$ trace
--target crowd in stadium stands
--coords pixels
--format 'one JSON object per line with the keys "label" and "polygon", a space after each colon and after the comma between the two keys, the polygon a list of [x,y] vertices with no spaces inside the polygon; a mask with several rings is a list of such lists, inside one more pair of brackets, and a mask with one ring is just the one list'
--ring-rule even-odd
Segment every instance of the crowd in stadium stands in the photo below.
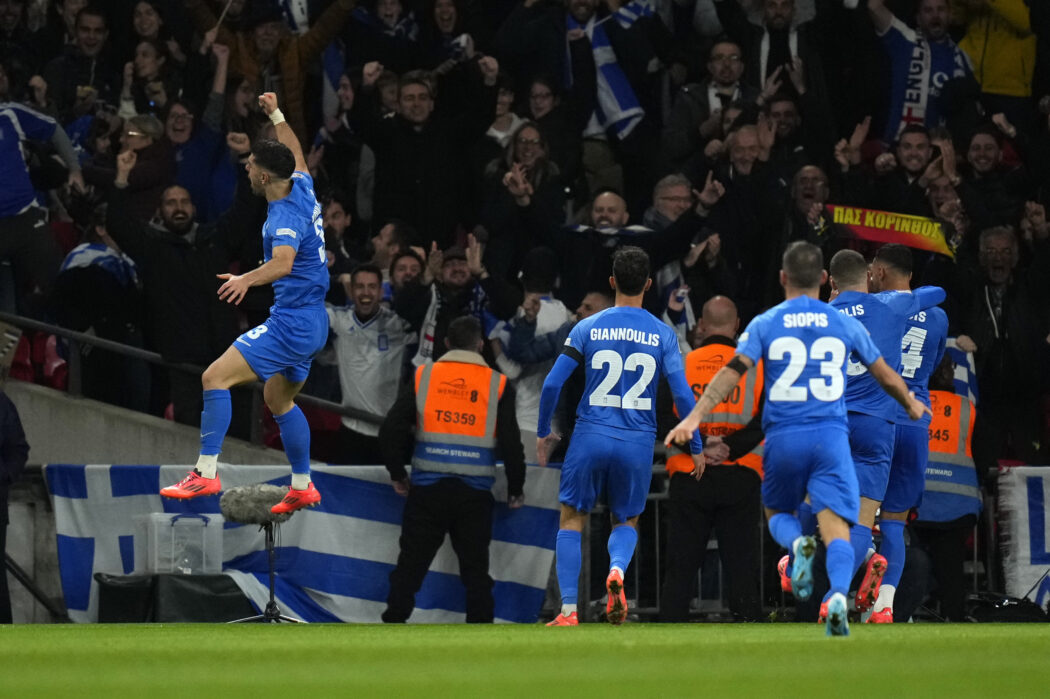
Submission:
{"label": "crowd in stadium stands", "polygon": [[[943,285],[954,345],[973,354],[978,418],[972,446],[982,475],[1004,458],[1045,465],[1050,439],[1050,3],[1025,0],[234,0],[0,0],[0,289],[5,309],[157,352],[167,360],[207,366],[240,333],[265,319],[273,291],[256,287],[237,308],[217,299],[218,274],[258,266],[266,201],[251,194],[243,166],[256,139],[273,138],[273,127],[257,106],[257,95],[272,90],[304,146],[323,206],[329,264],[331,348],[318,358],[305,392],[341,402],[376,419],[313,414],[315,457],[334,463],[378,463],[377,426],[412,367],[442,355],[448,323],[466,313],[480,318],[488,335],[487,358],[516,384],[518,419],[528,454],[534,452],[539,387],[573,322],[609,306],[610,253],[628,242],[649,252],[656,272],[646,307],[678,330],[684,352],[704,338],[693,330],[705,301],[718,294],[734,300],[742,323],[782,299],[776,275],[783,250],[793,240],[809,240],[826,254],[853,247],[869,258],[880,243],[859,229],[881,226],[840,206],[925,217],[939,226],[883,227],[886,238],[914,245],[915,283]],[[84,348],[84,390],[89,396],[197,425],[201,408],[199,377]],[[33,337],[15,376],[61,384],[62,347]],[[569,386],[560,425],[568,431],[575,392]]]}

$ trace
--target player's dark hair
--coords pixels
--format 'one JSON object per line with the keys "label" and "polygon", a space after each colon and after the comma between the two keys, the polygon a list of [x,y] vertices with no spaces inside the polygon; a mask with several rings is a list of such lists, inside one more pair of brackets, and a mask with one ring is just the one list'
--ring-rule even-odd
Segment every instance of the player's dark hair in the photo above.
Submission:
{"label": "player's dark hair", "polygon": [[890,268],[903,275],[911,275],[913,271],[913,255],[911,249],[904,245],[898,244],[890,243],[883,246],[876,251],[874,260]]}
{"label": "player's dark hair", "polygon": [[627,296],[637,296],[643,292],[650,275],[650,261],[646,252],[637,246],[624,246],[614,253],[612,263],[613,273],[618,291]]}
{"label": "player's dark hair", "polygon": [[381,285],[383,281],[383,275],[381,269],[376,265],[369,263],[362,263],[353,268],[350,274],[351,284],[352,284],[356,276],[361,273],[368,273],[375,274],[379,280]]}
{"label": "player's dark hair", "polygon": [[418,243],[418,233],[413,225],[402,219],[395,219],[389,219],[386,223],[392,226],[391,235],[391,244],[396,245],[402,249]]}
{"label": "player's dark hair", "polygon": [[482,338],[482,328],[478,319],[473,316],[462,316],[455,319],[450,323],[446,332],[446,341],[450,350],[464,350],[475,351],[478,343]]}
{"label": "player's dark hair", "polygon": [[839,286],[855,286],[866,282],[868,266],[863,256],[855,250],[843,249],[834,255],[829,266],[829,272]]}
{"label": "player's dark hair", "polygon": [[805,241],[796,241],[788,246],[782,258],[782,268],[790,285],[799,289],[810,289],[820,286],[823,269],[823,254],[819,247]]}
{"label": "player's dark hair", "polygon": [[279,179],[289,179],[295,170],[295,159],[290,149],[277,141],[268,139],[256,141],[252,148],[252,153],[256,165],[265,169]]}

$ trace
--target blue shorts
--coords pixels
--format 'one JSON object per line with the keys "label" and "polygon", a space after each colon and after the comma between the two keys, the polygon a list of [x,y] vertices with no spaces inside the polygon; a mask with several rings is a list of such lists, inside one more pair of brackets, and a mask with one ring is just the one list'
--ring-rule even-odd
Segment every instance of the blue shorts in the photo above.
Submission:
{"label": "blue shorts", "polygon": [[306,381],[313,357],[324,348],[328,335],[328,318],[325,310],[322,306],[291,309],[272,308],[270,317],[262,324],[244,333],[236,339],[233,345],[243,356],[251,368],[263,382],[276,374],[280,374],[293,383]]}
{"label": "blue shorts", "polygon": [[898,513],[906,512],[920,505],[924,488],[926,470],[929,454],[929,430],[924,424],[897,424],[896,429],[896,437],[892,464],[885,496],[882,501],[883,512]]}
{"label": "blue shorts", "polygon": [[601,494],[606,493],[609,508],[619,523],[643,513],[651,482],[652,473],[654,437],[629,441],[619,440],[602,434],[582,433],[577,429],[571,439],[562,468],[559,501],[582,512],[591,512]]}
{"label": "blue shorts", "polygon": [[827,423],[812,427],[787,429],[767,434],[763,456],[764,477],[762,485],[763,504],[766,508],[780,512],[795,512],[808,493],[814,513],[828,508],[850,523],[856,522],[859,515],[859,498],[857,481],[850,454],[848,434],[844,425]]}
{"label": "blue shorts", "polygon": [[881,502],[885,494],[892,460],[895,437],[895,424],[882,418],[854,412],[848,412],[850,450],[856,471],[860,495],[869,499]]}

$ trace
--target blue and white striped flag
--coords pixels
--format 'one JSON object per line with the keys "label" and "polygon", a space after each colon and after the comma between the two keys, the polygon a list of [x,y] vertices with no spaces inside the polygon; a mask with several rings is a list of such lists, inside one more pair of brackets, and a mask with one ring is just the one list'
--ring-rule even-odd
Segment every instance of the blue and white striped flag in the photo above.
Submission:
{"label": "blue and white striped flag", "polygon": [[974,357],[973,353],[964,351],[958,347],[956,338],[948,337],[946,343],[946,352],[952,359],[955,365],[954,380],[954,392],[959,395],[968,397],[974,405],[978,405],[978,383]]}
{"label": "blue and white striped flag", "polygon": [[[275,597],[283,613],[311,622],[378,622],[385,607],[389,575],[396,563],[404,499],[395,493],[385,469],[378,467],[317,467],[312,468],[312,479],[324,497],[319,507],[297,513],[281,527],[277,551]],[[187,501],[165,500],[158,495],[160,485],[178,481],[188,469],[184,466],[130,465],[47,465],[44,474],[55,508],[61,581],[70,617],[77,622],[95,622],[98,617],[98,592],[93,573],[131,574],[135,569],[135,518],[162,512],[219,513],[218,495]],[[502,468],[496,482],[489,574],[494,578],[495,617],[500,622],[535,623],[544,600],[558,525],[558,468],[528,467],[525,508],[508,510]],[[223,534],[223,572],[230,575],[257,608],[263,610],[268,599],[267,559],[260,527],[226,522]],[[411,623],[459,623],[465,620],[465,593],[458,577],[458,562],[447,539],[435,558],[418,595]],[[287,485],[291,479],[287,466],[221,466],[221,475],[225,488],[260,483]]]}

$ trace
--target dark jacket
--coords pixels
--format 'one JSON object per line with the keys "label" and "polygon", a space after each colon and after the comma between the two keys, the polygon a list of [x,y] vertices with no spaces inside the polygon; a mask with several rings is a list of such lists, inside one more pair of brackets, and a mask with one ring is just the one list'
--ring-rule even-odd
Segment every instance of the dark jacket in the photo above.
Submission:
{"label": "dark jacket", "polygon": [[137,263],[143,284],[148,320],[156,348],[168,361],[207,364],[221,354],[238,334],[236,306],[218,300],[217,291],[222,282],[216,275],[228,271],[229,265],[251,241],[252,236],[259,237],[266,212],[265,200],[252,194],[246,176],[242,176],[233,206],[214,222],[197,226],[193,239],[173,233],[157,225],[140,223],[127,215],[132,196],[127,189],[115,188],[111,196],[107,218],[107,231],[123,251]]}
{"label": "dark jacket", "polygon": [[494,119],[497,91],[495,86],[484,86],[478,78],[474,83],[463,114],[450,114],[447,110],[437,111],[419,128],[399,115],[379,119],[373,109],[374,90],[364,90],[355,104],[353,119],[364,141],[374,151],[376,162],[373,220],[379,223],[396,217],[414,225],[424,243],[435,240],[442,249],[454,242],[462,205],[470,190],[467,180],[469,169],[465,155],[472,143],[482,137]]}
{"label": "dark jacket", "polygon": [[49,62],[44,69],[43,77],[48,86],[48,97],[56,103],[61,123],[67,123],[84,112],[75,115],[78,88],[82,86],[90,86],[96,89],[99,100],[111,104],[116,104],[120,89],[121,74],[105,54],[92,58],[87,58],[74,46],[70,45],[65,48],[62,55]]}

